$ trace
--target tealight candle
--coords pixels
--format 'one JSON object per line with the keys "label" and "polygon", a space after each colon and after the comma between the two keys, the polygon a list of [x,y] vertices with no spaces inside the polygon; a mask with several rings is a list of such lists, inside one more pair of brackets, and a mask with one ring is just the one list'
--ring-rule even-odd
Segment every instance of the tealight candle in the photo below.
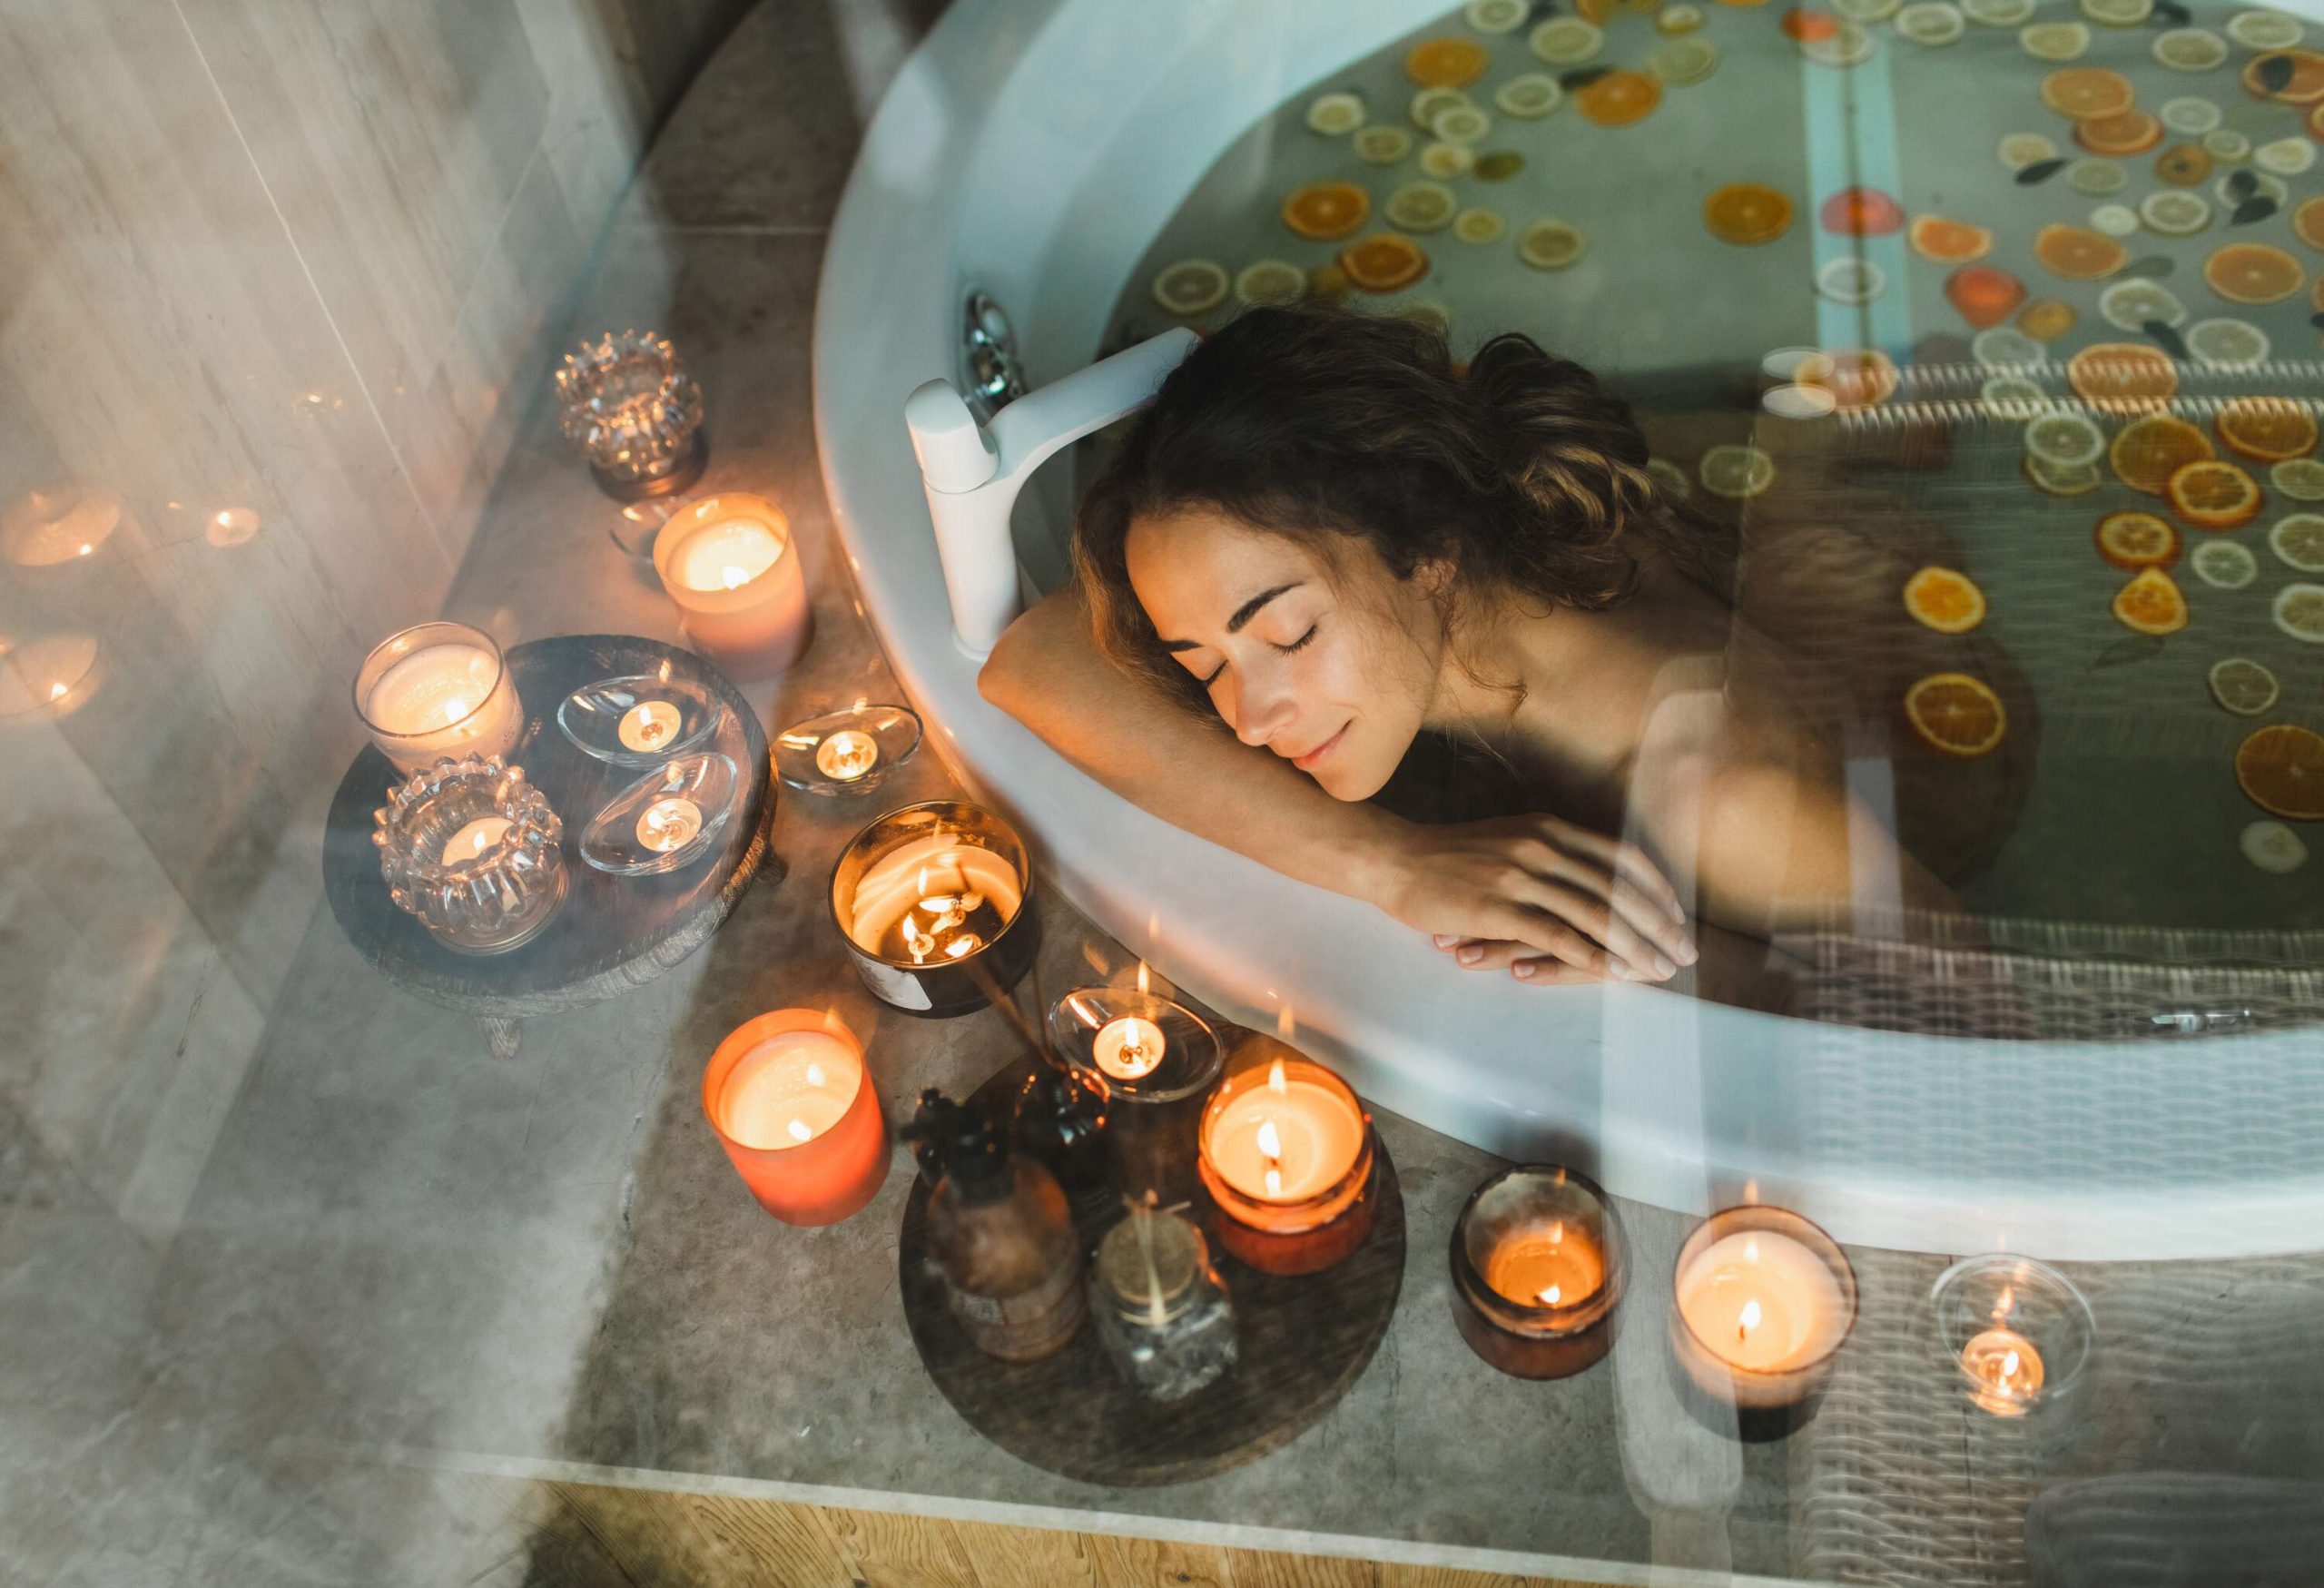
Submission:
{"label": "tealight candle", "polygon": [[1368,1193],[1374,1158],[1370,1123],[1354,1092],[1333,1072],[1270,1038],[1256,1037],[1246,1041],[1244,1067],[1228,1076],[1206,1107],[1197,1139],[1200,1179],[1220,1209],[1219,1236],[1221,1247],[1249,1267],[1277,1274],[1303,1274],[1330,1267],[1354,1250],[1370,1229],[1373,1208]]}
{"label": "tealight candle", "polygon": [[2032,1407],[2043,1384],[2043,1366],[2040,1353],[2031,1340],[2007,1328],[1996,1327],[1974,1336],[1963,1349],[1960,1357],[1961,1369],[1971,1384],[1973,1404],[1997,1416],[2012,1417],[2021,1415]]}
{"label": "tealight candle", "polygon": [[1514,1376],[1563,1378],[1602,1359],[1611,1343],[1610,1321],[1622,1289],[1624,1259],[1620,1225],[1601,1190],[1588,1178],[1556,1165],[1514,1167],[1489,1179],[1472,1193],[1456,1222],[1451,1247],[1455,1323],[1464,1340],[1486,1363]]}
{"label": "tealight candle", "polygon": [[517,745],[524,725],[523,708],[497,645],[486,634],[463,625],[438,622],[406,629],[376,646],[358,672],[354,693],[356,708],[376,745],[399,770],[407,774],[428,769],[439,759],[507,757]]}
{"label": "tealight candle", "polygon": [[1951,1266],[1931,1286],[1940,1350],[1950,1356],[1971,1405],[1990,1416],[2018,1419],[2060,1403],[2072,1392],[2093,1352],[2096,1326],[2086,1301],[2065,1274],[2031,1258],[2003,1253],[1970,1258]]}
{"label": "tealight candle", "polygon": [[678,708],[668,701],[650,700],[635,705],[620,718],[616,727],[617,736],[624,748],[642,753],[654,751],[667,744],[682,726],[683,717]]}
{"label": "tealight candle", "polygon": [[655,800],[640,814],[635,830],[639,843],[648,849],[665,853],[690,843],[703,828],[703,816],[700,808],[694,802],[677,795]]}
{"label": "tealight candle", "polygon": [[1097,1032],[1092,1044],[1093,1059],[1098,1068],[1108,1076],[1118,1080],[1137,1080],[1154,1071],[1166,1056],[1167,1046],[1164,1032],[1154,1022],[1136,1015],[1124,1015],[1110,1021]]}
{"label": "tealight candle", "polygon": [[962,801],[935,801],[895,810],[875,820],[851,840],[834,869],[829,897],[832,914],[868,988],[890,1006],[910,1013],[950,1016],[980,1008],[1023,977],[1038,942],[1038,922],[1026,906],[1032,875],[1021,840],[993,814]]}
{"label": "tealight candle", "polygon": [[837,1018],[813,1010],[787,1010],[759,1016],[731,1033],[714,1051],[704,1076],[704,1108],[714,1131],[754,1198],[770,1215],[795,1225],[825,1225],[847,1218],[868,1203],[884,1182],[890,1157],[886,1124],[859,1043]]}
{"label": "tealight candle", "polygon": [[871,772],[878,761],[878,745],[869,735],[849,728],[832,735],[822,742],[815,753],[816,766],[825,775],[839,782],[854,782]]}
{"label": "tealight candle", "polygon": [[719,663],[748,677],[780,671],[794,661],[809,639],[812,625],[803,577],[785,518],[770,501],[745,493],[726,493],[695,501],[672,517],[655,539],[654,561],[665,588],[682,612],[682,626],[690,642]]}
{"label": "tealight candle", "polygon": [[1759,1440],[1789,1433],[1811,1413],[1837,1349],[1853,1327],[1856,1308],[1855,1274],[1836,1243],[1807,1219],[1781,1208],[1748,1206],[1726,1209],[1697,1228],[1680,1248],[1674,1275],[1673,1345],[1686,1375],[1709,1400],[1734,1407],[1742,1437]]}
{"label": "tealight candle", "polygon": [[499,842],[512,825],[510,819],[497,816],[485,816],[468,823],[448,841],[441,853],[441,863],[448,866],[479,858]]}
{"label": "tealight candle", "polygon": [[1224,1053],[1215,1031],[1190,1009],[1152,993],[1146,966],[1140,963],[1136,987],[1097,987],[1068,991],[1049,1009],[1046,1022],[1052,1050],[1108,1097],[1104,1134],[1118,1186],[1134,1198],[1152,1191],[1162,1207],[1190,1201],[1201,1191],[1196,1161],[1199,1117],[1224,1065]]}

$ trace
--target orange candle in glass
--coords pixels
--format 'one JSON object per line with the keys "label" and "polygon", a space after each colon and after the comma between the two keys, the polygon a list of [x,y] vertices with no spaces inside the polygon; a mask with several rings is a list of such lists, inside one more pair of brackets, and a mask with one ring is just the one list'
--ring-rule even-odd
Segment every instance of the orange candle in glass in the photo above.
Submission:
{"label": "orange candle in glass", "polygon": [[785,516],[771,501],[748,493],[726,492],[693,501],[670,518],[655,538],[654,563],[666,591],[681,611],[683,630],[690,642],[726,669],[744,677],[763,676],[787,668],[806,646],[812,627],[803,574]]}
{"label": "orange candle in glass", "polygon": [[1334,1073],[1270,1038],[1253,1037],[1240,1050],[1241,1063],[1226,1078],[1205,1108],[1198,1138],[1198,1168],[1204,1186],[1219,1209],[1218,1234],[1221,1248],[1248,1267],[1282,1276],[1316,1272],[1342,1260],[1361,1244],[1372,1226],[1374,1147],[1369,1120],[1354,1093]]}
{"label": "orange candle in glass", "polygon": [[890,1160],[889,1137],[882,1110],[859,1042],[836,1017],[819,1011],[793,1009],[763,1014],[737,1028],[715,1050],[704,1074],[704,1113],[737,1170],[765,1212],[792,1225],[818,1226],[843,1220],[869,1203],[884,1182]]}

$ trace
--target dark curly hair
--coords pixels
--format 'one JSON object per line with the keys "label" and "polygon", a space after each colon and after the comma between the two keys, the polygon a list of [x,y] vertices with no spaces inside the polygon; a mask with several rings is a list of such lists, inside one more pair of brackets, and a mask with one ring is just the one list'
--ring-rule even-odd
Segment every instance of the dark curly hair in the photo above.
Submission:
{"label": "dark curly hair", "polygon": [[1460,370],[1440,332],[1405,318],[1319,307],[1247,310],[1196,347],[1165,380],[1080,502],[1073,536],[1074,557],[1100,649],[1119,666],[1207,714],[1203,687],[1166,652],[1130,586],[1125,544],[1141,517],[1207,507],[1268,531],[1329,546],[1335,537],[1361,539],[1398,579],[1439,558],[1457,569],[1449,599],[1515,592],[1552,607],[1605,610],[1637,591],[1646,546],[1686,574],[1724,592],[1728,556],[1707,522],[1685,521],[1647,470],[1648,446],[1629,409],[1588,370],[1514,333],[1493,338]]}

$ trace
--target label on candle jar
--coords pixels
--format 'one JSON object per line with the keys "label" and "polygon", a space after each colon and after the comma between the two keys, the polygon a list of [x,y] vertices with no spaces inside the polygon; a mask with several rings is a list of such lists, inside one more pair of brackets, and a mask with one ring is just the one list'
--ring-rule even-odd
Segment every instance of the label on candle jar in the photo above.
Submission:
{"label": "label on candle jar", "polygon": [[932,1001],[916,978],[908,972],[858,955],[857,965],[866,984],[876,995],[895,1007],[924,1011],[932,1008]]}

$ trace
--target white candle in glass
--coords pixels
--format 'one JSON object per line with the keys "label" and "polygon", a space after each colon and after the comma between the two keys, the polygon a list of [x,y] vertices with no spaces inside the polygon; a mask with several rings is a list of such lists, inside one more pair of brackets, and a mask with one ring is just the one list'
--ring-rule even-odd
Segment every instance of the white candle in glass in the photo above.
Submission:
{"label": "white candle in glass", "polygon": [[812,1030],[780,1032],[756,1046],[737,1061],[720,1093],[718,1123],[729,1137],[748,1147],[771,1149],[795,1146],[825,1133],[844,1116],[863,1080],[861,1056],[831,1033]]}
{"label": "white candle in glass", "polygon": [[515,748],[523,726],[523,709],[499,652],[487,636],[459,625],[434,623],[395,636],[375,649],[359,677],[369,679],[359,696],[360,714],[376,744],[399,770],[408,773],[424,770],[441,759],[506,756]]}
{"label": "white candle in glass", "polygon": [[501,840],[512,825],[510,819],[497,816],[484,816],[470,822],[458,830],[447,843],[441,853],[441,863],[448,866],[478,858]]}
{"label": "white candle in glass", "polygon": [[772,502],[745,493],[724,493],[694,502],[673,516],[655,538],[653,558],[665,587],[682,613],[682,626],[690,642],[717,662],[746,676],[763,676],[786,668],[806,646],[812,626],[803,576],[785,517]]}
{"label": "white candle in glass", "polygon": [[1804,1245],[1776,1230],[1749,1230],[1722,1237],[1699,1254],[1677,1277],[1677,1303],[1685,1322],[1706,1348],[1730,1366],[1759,1372],[1777,1372],[1807,1366],[1828,1354],[1852,1322],[1840,1287],[1826,1263]]}

